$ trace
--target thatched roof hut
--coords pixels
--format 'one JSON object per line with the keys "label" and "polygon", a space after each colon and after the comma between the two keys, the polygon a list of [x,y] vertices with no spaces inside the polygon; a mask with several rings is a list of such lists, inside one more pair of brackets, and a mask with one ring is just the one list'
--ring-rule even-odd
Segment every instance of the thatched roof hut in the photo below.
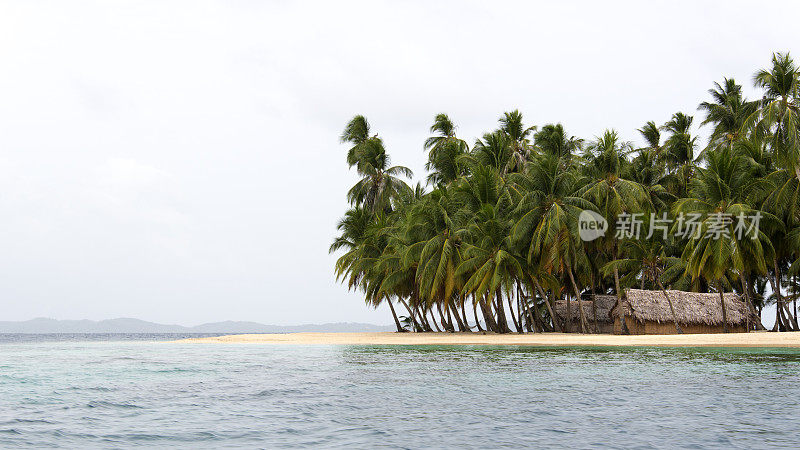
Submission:
{"label": "thatched roof hut", "polygon": [[[627,289],[622,303],[629,331],[634,334],[664,334],[676,332],[669,304],[662,291]],[[685,333],[707,333],[720,332],[724,329],[722,310],[718,293],[702,293],[668,290],[667,292],[674,308],[678,323]],[[725,293],[723,296],[726,307],[728,327],[731,331],[747,331],[749,311],[747,306],[736,293]],[[610,313],[615,322],[615,333],[621,329],[617,319],[617,304]]]}
{"label": "thatched roof hut", "polygon": [[[616,296],[610,295],[594,295],[592,300],[581,300],[580,303],[590,327],[594,327],[595,316],[593,308],[593,300],[596,311],[596,316],[599,332],[604,333],[611,333],[613,330],[613,320],[610,314],[611,309],[616,303]],[[579,303],[575,301],[570,301],[570,307],[572,330],[576,331],[580,330],[580,312],[578,308]],[[558,316],[563,319],[567,319],[567,309],[566,300],[559,300],[555,302],[555,311]]]}

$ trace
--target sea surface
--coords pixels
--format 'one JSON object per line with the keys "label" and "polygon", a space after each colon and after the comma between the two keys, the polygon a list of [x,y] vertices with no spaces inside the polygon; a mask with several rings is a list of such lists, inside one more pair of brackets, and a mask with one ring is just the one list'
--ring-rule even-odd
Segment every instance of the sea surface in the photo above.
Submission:
{"label": "sea surface", "polygon": [[167,342],[186,335],[0,335],[0,447],[123,448],[127,447],[242,448],[323,447],[360,448],[548,447],[675,448],[767,448],[800,446],[800,351],[783,349],[626,349],[442,346],[290,346],[247,344],[184,344]]}

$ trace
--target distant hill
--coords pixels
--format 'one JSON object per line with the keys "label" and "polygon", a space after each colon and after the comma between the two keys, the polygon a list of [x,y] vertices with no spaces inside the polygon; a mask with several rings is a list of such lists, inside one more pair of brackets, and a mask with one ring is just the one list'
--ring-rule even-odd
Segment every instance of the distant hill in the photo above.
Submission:
{"label": "distant hill", "polygon": [[59,320],[47,318],[37,318],[26,321],[0,321],[0,333],[228,333],[232,334],[253,333],[327,332],[367,332],[394,331],[394,327],[360,323],[334,323],[285,326],[260,324],[255,322],[237,321],[230,321],[207,323],[192,327],[177,325],[161,324],[130,318],[120,318],[97,321],[85,320]]}

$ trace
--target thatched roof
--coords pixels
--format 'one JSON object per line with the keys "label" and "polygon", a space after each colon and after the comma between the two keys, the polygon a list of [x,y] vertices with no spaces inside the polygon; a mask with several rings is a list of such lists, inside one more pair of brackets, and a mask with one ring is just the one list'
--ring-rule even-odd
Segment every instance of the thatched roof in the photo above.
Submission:
{"label": "thatched roof", "polygon": [[[679,324],[702,324],[715,326],[722,324],[722,310],[718,293],[702,293],[668,290],[667,293],[673,305]],[[623,304],[625,308],[625,314],[629,315],[642,322],[647,321],[662,323],[666,322],[670,323],[674,321],[667,300],[661,291],[656,291],[633,289],[628,289]],[[749,313],[746,305],[736,293],[724,293],[724,298],[729,325],[737,325],[745,323]],[[616,314],[616,305],[611,312],[612,316]]]}
{"label": "thatched roof", "polygon": [[[595,295],[593,298],[596,303],[597,317],[597,321],[610,323],[612,320],[609,314],[611,309],[616,302],[616,296],[610,295]],[[592,306],[592,301],[586,300],[580,302],[586,317],[590,322],[594,322],[594,316]],[[557,300],[555,303],[555,310],[558,315],[563,318],[567,317],[567,313],[566,300]],[[580,313],[578,309],[578,302],[571,300],[570,305],[572,320],[580,320]]]}

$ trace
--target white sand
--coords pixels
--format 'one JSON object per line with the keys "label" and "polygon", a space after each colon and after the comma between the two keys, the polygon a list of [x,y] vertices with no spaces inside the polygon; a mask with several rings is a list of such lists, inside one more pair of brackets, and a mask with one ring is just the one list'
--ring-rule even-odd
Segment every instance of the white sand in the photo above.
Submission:
{"label": "white sand", "polygon": [[800,347],[800,332],[785,332],[781,333],[763,332],[719,334],[649,335],[637,336],[563,334],[559,333],[514,334],[444,333],[408,333],[377,332],[373,333],[299,333],[277,334],[247,334],[187,339],[175,342],[208,343],[288,344],[317,345],[333,344],[338,345],[518,345],[541,346],[648,346],[681,347]]}

